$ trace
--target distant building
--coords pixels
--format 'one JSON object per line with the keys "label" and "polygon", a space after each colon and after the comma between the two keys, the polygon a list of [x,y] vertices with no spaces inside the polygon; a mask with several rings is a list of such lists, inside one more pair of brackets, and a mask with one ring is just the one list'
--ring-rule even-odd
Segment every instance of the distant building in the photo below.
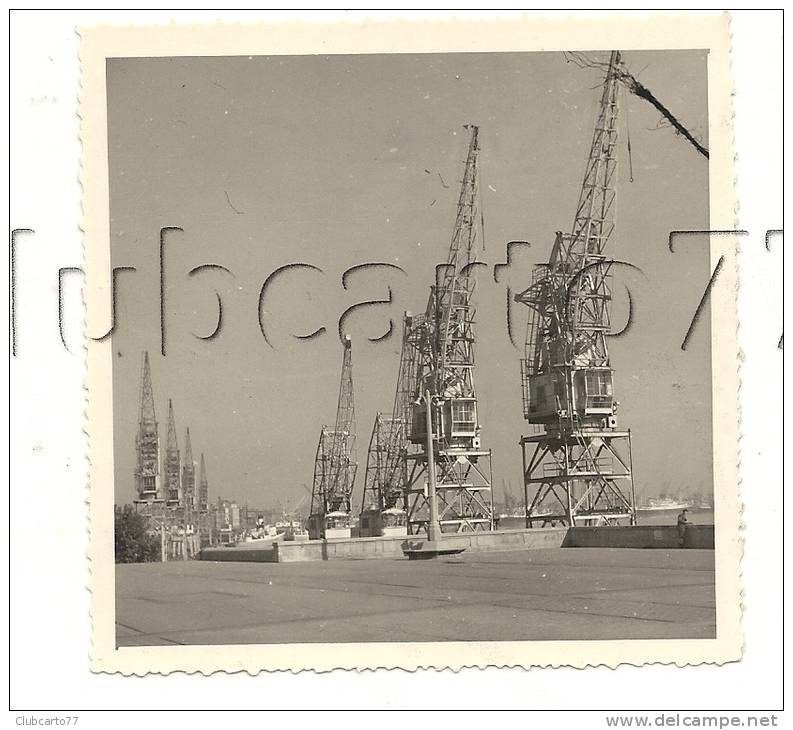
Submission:
{"label": "distant building", "polygon": [[164,477],[164,496],[168,506],[184,506],[184,496],[182,488],[182,471],[181,458],[178,443],[173,405],[171,399],[168,399],[168,425],[166,447],[163,457],[162,473]]}
{"label": "distant building", "polygon": [[161,493],[160,474],[160,443],[154,401],[148,352],[143,355],[140,396],[140,405],[138,427],[135,439],[135,448],[136,456],[134,476],[136,491],[136,502],[145,503],[150,503],[163,500],[165,496]]}
{"label": "distant building", "polygon": [[183,504],[187,506],[191,511],[197,509],[195,485],[195,463],[193,459],[192,448],[189,427],[186,431],[184,460],[182,464],[182,490]]}
{"label": "distant building", "polygon": [[207,474],[204,454],[202,452],[200,459],[200,474],[197,499],[200,510],[205,511],[209,508],[209,491]]}

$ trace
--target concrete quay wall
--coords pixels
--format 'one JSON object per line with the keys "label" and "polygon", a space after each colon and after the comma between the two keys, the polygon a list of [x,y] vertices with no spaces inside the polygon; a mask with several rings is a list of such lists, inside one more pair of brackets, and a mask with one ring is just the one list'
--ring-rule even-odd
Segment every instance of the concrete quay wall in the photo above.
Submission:
{"label": "concrete quay wall", "polygon": [[[592,527],[526,529],[463,533],[444,536],[447,547],[462,547],[467,553],[565,547],[576,548],[653,548],[670,549],[679,548],[677,528],[671,526]],[[229,562],[297,562],[339,560],[384,559],[402,559],[407,544],[424,542],[424,536],[395,537],[349,538],[295,542],[261,542],[256,545],[243,544],[233,547],[204,548],[199,555],[201,560]],[[714,549],[714,527],[705,525],[692,525],[687,528],[683,548]]]}
{"label": "concrete quay wall", "polygon": [[199,557],[200,560],[222,562],[277,562],[276,555],[272,544],[264,544],[254,547],[248,547],[244,545],[231,547],[208,547],[201,550]]}
{"label": "concrete quay wall", "polygon": [[[613,527],[609,526],[591,527],[574,527],[569,529],[563,547],[598,548],[657,548],[668,549],[680,547],[676,525],[662,526],[639,526]],[[689,525],[686,530],[682,548],[701,549],[714,549],[714,525]]]}
{"label": "concrete quay wall", "polygon": [[[422,536],[335,539],[294,543],[283,542],[274,545],[275,558],[276,562],[291,562],[325,560],[352,559],[403,558],[403,549],[409,542],[424,541]],[[567,533],[567,528],[550,528],[539,530],[515,530],[463,533],[445,536],[444,541],[457,547],[463,547],[470,552],[561,547]]]}

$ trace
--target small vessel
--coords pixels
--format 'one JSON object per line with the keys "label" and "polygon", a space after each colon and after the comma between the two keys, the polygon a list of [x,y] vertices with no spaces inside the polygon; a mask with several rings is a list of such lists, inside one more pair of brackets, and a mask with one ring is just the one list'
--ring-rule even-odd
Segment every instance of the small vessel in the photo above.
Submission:
{"label": "small vessel", "polygon": [[638,507],[637,511],[649,511],[672,510],[680,510],[692,506],[688,503],[670,498],[651,498],[647,500],[646,504]]}
{"label": "small vessel", "polygon": [[422,560],[435,559],[441,557],[455,555],[462,553],[466,548],[464,544],[447,537],[440,540],[432,540],[420,538],[408,539],[402,544],[403,554],[410,560]]}
{"label": "small vessel", "polygon": [[284,533],[291,524],[289,521],[280,520],[275,523],[276,534],[280,534]]}

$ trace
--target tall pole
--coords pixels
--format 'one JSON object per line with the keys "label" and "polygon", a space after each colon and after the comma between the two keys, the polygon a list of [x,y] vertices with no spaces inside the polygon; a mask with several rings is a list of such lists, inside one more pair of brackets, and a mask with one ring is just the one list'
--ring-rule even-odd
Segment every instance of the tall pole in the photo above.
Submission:
{"label": "tall pole", "polygon": [[163,503],[161,510],[160,534],[161,538],[161,562],[168,562],[167,550],[166,529],[165,508]]}
{"label": "tall pole", "polygon": [[526,446],[521,439],[520,445],[521,445],[522,468],[523,482],[523,499],[525,522],[525,527],[528,528],[532,527],[529,517],[528,484],[526,478],[527,473],[526,454]]}
{"label": "tall pole", "polygon": [[428,540],[433,543],[441,538],[441,530],[438,518],[438,514],[433,436],[432,413],[433,404],[430,391],[425,390],[426,410],[427,452],[427,466],[429,486],[429,507]]}
{"label": "tall pole", "polygon": [[635,483],[633,479],[633,467],[632,450],[630,434],[630,429],[628,429],[628,447],[629,459],[630,481],[632,511],[631,518],[631,525],[637,525],[638,523],[637,516],[638,518],[638,513],[636,509],[636,500]]}

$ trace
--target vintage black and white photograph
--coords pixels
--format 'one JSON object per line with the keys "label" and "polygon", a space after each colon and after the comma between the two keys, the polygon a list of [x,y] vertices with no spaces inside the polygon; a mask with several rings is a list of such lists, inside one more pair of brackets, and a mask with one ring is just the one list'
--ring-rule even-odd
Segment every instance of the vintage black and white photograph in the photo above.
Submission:
{"label": "vintage black and white photograph", "polygon": [[[647,660],[718,661],[739,654],[736,538],[734,264],[710,229],[730,229],[715,211],[731,211],[730,141],[719,53],[713,49],[724,28],[713,22],[699,44],[626,43],[625,33],[584,46],[582,34],[555,50],[295,52],[179,52],[86,54],[104,93],[94,98],[105,114],[92,124],[106,135],[106,164],[83,172],[105,174],[104,195],[92,196],[85,215],[100,214],[101,242],[87,248],[89,327],[89,431],[92,441],[92,556],[113,610],[96,618],[107,666],[221,667],[203,649],[327,651],[325,660],[297,659],[294,666],[408,666],[429,656],[436,666],[455,666],[443,653],[504,645],[525,663],[560,662]],[[363,644],[383,659],[344,659]],[[393,652],[403,646],[415,653],[404,665]],[[249,666],[271,666],[244,652]]]}

